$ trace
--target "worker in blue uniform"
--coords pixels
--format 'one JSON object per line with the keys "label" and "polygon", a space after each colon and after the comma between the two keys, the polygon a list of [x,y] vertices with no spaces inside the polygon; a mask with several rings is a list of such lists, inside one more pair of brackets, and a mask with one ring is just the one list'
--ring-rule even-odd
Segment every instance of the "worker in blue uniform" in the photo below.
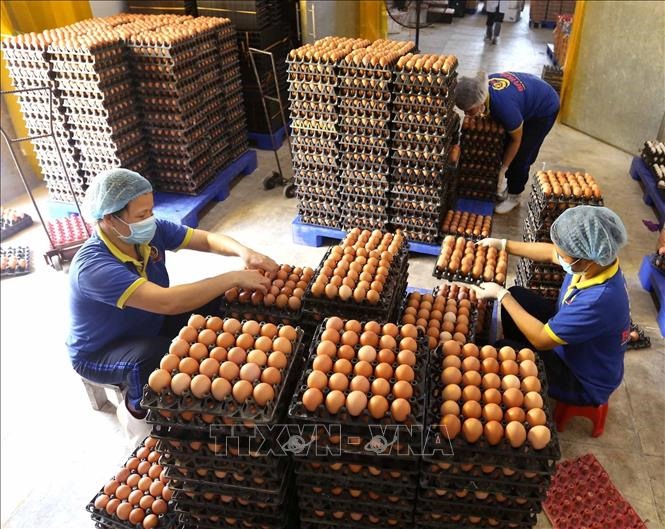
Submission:
{"label": "worker in blue uniform", "polygon": [[494,283],[482,283],[476,290],[480,299],[496,299],[500,306],[504,340],[500,345],[510,345],[516,348],[526,347],[535,348],[544,362],[550,389],[550,396],[569,404],[598,405],[606,403],[610,395],[620,384],[623,376],[623,360],[630,333],[630,311],[627,289],[617,256],[619,250],[627,241],[627,234],[621,219],[606,207],[578,206],[563,212],[551,226],[551,239],[554,243],[529,243],[488,238],[481,240],[479,244],[505,250],[510,254],[542,262],[558,264],[565,270],[566,274],[557,302],[553,303],[522,287],[514,286],[508,290]]}
{"label": "worker in blue uniform", "polygon": [[[160,359],[168,352],[170,343],[191,313],[218,314],[220,296],[231,287],[238,287],[266,292],[270,282],[259,270],[276,271],[278,267],[274,261],[228,237],[158,219],[153,215],[154,201],[151,183],[137,173],[121,168],[102,172],[93,180],[86,194],[85,207],[90,218],[96,221],[95,231],[73,258],[69,272],[70,288],[70,325],[67,345],[73,367],[81,376],[94,382],[127,385],[126,409],[136,419],[144,418],[145,412],[140,406],[143,387],[152,371],[159,366]],[[187,284],[171,286],[165,262],[167,250],[176,251],[183,248],[242,258],[247,269],[225,273]]]}
{"label": "worker in blue uniform", "polygon": [[479,72],[476,77],[462,77],[458,81],[455,93],[456,105],[469,116],[488,115],[504,127],[507,135],[497,189],[497,197],[500,202],[494,210],[501,214],[510,212],[520,204],[519,197],[524,190],[529,178],[530,167],[535,161],[545,138],[555,123],[559,109],[559,97],[555,90],[546,82],[530,74],[518,72],[495,73],[488,76],[483,72]]}

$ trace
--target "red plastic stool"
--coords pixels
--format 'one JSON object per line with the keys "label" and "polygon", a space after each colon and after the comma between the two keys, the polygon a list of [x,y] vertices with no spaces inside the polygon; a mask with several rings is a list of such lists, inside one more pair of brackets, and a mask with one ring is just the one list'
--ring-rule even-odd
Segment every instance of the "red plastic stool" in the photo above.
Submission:
{"label": "red plastic stool", "polygon": [[592,437],[598,437],[603,434],[606,419],[608,412],[608,402],[598,406],[583,406],[568,404],[557,401],[555,409],[554,417],[557,429],[560,432],[564,431],[565,426],[572,417],[579,416],[585,417],[589,419],[593,422],[593,426]]}

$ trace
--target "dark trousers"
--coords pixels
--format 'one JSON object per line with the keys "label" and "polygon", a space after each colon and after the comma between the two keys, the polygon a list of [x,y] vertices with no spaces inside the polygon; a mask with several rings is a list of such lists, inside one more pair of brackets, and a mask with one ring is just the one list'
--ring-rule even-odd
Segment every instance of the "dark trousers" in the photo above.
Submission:
{"label": "dark trousers", "polygon": [[546,117],[540,118],[534,118],[527,120],[523,123],[523,128],[521,144],[515,157],[506,172],[506,176],[508,185],[508,193],[513,194],[520,194],[524,190],[529,178],[529,171],[531,166],[535,161],[545,138],[555,123],[558,111]]}
{"label": "dark trousers", "polygon": [[504,18],[504,13],[498,12],[498,6],[496,12],[488,12],[486,20],[486,38],[490,39],[499,37],[501,29],[501,25]]}
{"label": "dark trousers", "polygon": [[[583,385],[554,350],[537,351],[538,356],[542,359],[545,366],[549,396],[558,400],[572,404],[589,405],[597,405],[602,403],[592,402]],[[540,321],[545,323],[556,314],[556,304],[523,287],[514,286],[509,289],[511,294],[520,305],[530,314]],[[535,349],[517,326],[515,322],[502,306],[501,315],[504,337],[497,345],[499,347],[507,345],[517,350],[526,347]]]}
{"label": "dark trousers", "polygon": [[80,354],[72,363],[74,370],[83,377],[94,382],[114,385],[127,384],[127,399],[128,407],[133,410],[140,410],[140,403],[144,386],[147,382],[151,372],[158,367],[162,357],[168,353],[170,342],[177,336],[180,329],[185,326],[192,313],[198,313],[204,315],[219,315],[221,298],[217,298],[199,309],[184,313],[165,317],[163,324],[157,336],[144,336],[125,338],[113,341],[99,351],[89,354]]}

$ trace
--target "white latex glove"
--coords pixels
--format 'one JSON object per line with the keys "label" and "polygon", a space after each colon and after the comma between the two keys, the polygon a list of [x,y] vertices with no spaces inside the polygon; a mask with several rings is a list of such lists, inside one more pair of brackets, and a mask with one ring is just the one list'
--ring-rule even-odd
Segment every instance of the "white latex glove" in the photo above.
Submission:
{"label": "white latex glove", "polygon": [[506,178],[507,167],[502,166],[500,169],[499,174],[499,181],[500,181]]}
{"label": "white latex glove", "polygon": [[479,285],[472,287],[476,293],[478,299],[492,300],[496,299],[500,304],[504,296],[510,292],[503,287],[496,283],[492,282],[484,282]]}
{"label": "white latex glove", "polygon": [[480,240],[477,244],[481,246],[491,247],[496,249],[505,251],[507,243],[507,239],[489,238],[485,238]]}

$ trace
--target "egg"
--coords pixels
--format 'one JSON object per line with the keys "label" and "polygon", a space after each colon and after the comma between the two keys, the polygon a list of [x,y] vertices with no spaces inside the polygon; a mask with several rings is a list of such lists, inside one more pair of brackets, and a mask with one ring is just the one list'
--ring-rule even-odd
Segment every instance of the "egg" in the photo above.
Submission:
{"label": "egg", "polygon": [[534,352],[530,349],[526,348],[522,348],[518,353],[517,356],[517,360],[520,362],[527,360],[529,360],[533,362],[535,362],[535,356]]}
{"label": "egg", "polygon": [[518,389],[513,387],[508,389],[504,391],[502,399],[504,404],[507,408],[518,407],[522,405],[523,401],[523,396],[522,392]]}
{"label": "egg", "polygon": [[148,380],[148,384],[151,389],[156,393],[160,393],[164,390],[168,388],[172,383],[171,375],[168,370],[162,369],[155,369],[150,375]]}
{"label": "egg", "polygon": [[405,422],[411,412],[411,407],[409,403],[406,399],[401,398],[397,398],[392,401],[391,407],[391,414],[393,418],[396,422]]}
{"label": "egg", "polygon": [[530,376],[538,376],[538,369],[534,361],[530,360],[524,360],[519,363],[519,372],[520,376],[524,378]]}
{"label": "egg", "polygon": [[521,388],[524,393],[527,393],[532,391],[539,392],[541,391],[541,384],[539,379],[535,376],[530,376],[523,379],[521,384]]}
{"label": "egg", "polygon": [[240,368],[238,366],[235,362],[229,361],[228,360],[223,362],[220,366],[219,371],[219,376],[224,378],[230,382],[237,378],[239,373]]}
{"label": "egg", "polygon": [[465,386],[462,391],[462,400],[466,402],[469,401],[480,401],[482,397],[480,390],[477,386]]}
{"label": "egg", "polygon": [[346,400],[344,393],[338,390],[331,390],[327,395],[325,401],[328,412],[332,414],[337,414],[344,405]]}
{"label": "egg", "polygon": [[504,391],[510,388],[520,388],[521,384],[519,378],[514,375],[505,375],[501,380],[501,386]]}
{"label": "egg", "polygon": [[316,388],[322,390],[327,387],[328,383],[328,378],[324,372],[316,370],[313,370],[309,375],[307,379],[307,384],[308,388]]}
{"label": "egg", "polygon": [[269,367],[274,367],[278,369],[284,369],[287,365],[287,359],[284,353],[280,351],[274,351],[269,355],[267,363]]}
{"label": "egg", "polygon": [[517,448],[521,447],[524,443],[527,436],[526,431],[522,423],[516,421],[508,422],[505,428],[505,436],[508,441],[513,448]]}
{"label": "egg", "polygon": [[394,375],[397,380],[404,380],[408,382],[412,382],[415,378],[415,374],[413,369],[411,366],[404,364],[398,366],[395,370]]}
{"label": "egg", "polygon": [[460,432],[462,427],[460,420],[457,415],[448,414],[443,416],[440,422],[439,428],[442,435],[448,439],[451,440],[455,439]]}
{"label": "egg", "polygon": [[386,397],[390,394],[391,390],[391,386],[389,382],[384,379],[378,378],[371,382],[371,394]]}
{"label": "egg", "polygon": [[349,386],[350,390],[355,391],[360,391],[364,393],[369,393],[371,388],[370,383],[367,377],[361,376],[354,376],[351,380]]}
{"label": "egg", "polygon": [[367,404],[367,408],[370,414],[373,418],[378,420],[384,418],[389,408],[389,404],[387,399],[383,396],[379,395],[373,395],[369,400]]}
{"label": "egg", "polygon": [[460,384],[462,380],[462,375],[459,369],[452,367],[446,367],[442,372],[441,376],[441,380],[444,385],[451,384]]}
{"label": "egg", "polygon": [[323,371],[321,372],[327,373],[332,370],[333,366],[333,360],[328,356],[324,355],[320,355],[315,357],[313,361],[312,368],[316,370]]}
{"label": "egg", "polygon": [[500,373],[505,376],[508,375],[518,375],[519,371],[519,367],[517,363],[513,360],[505,360],[501,362],[500,369]]}
{"label": "egg", "polygon": [[466,418],[473,418],[480,419],[482,413],[482,409],[478,401],[472,400],[467,400],[462,407],[462,416]]}
{"label": "egg", "polygon": [[203,398],[209,394],[211,387],[211,380],[209,377],[202,374],[199,374],[192,378],[190,385],[190,388],[193,395],[198,398]]}
{"label": "egg", "polygon": [[360,360],[355,364],[354,369],[354,374],[357,375],[364,376],[368,378],[373,375],[373,369],[371,364],[365,361]]}
{"label": "egg", "polygon": [[467,418],[462,425],[462,432],[467,442],[472,443],[477,442],[480,438],[483,432],[483,428],[482,424],[478,419],[474,418]]}
{"label": "egg", "polygon": [[233,347],[228,350],[227,356],[227,360],[232,362],[239,366],[246,361],[246,350],[240,347]]}
{"label": "egg", "polygon": [[516,421],[522,423],[525,421],[525,413],[523,408],[519,406],[508,408],[505,412],[505,420],[508,422],[512,421]]}
{"label": "egg", "polygon": [[450,384],[445,386],[442,393],[444,400],[448,400],[457,401],[461,399],[462,395],[462,390],[459,385],[454,384]]}
{"label": "egg", "polygon": [[532,391],[525,394],[523,404],[527,411],[536,408],[542,409],[544,403],[542,398],[540,394],[534,391]]}
{"label": "egg", "polygon": [[253,394],[253,386],[249,381],[245,380],[240,380],[233,385],[232,392],[233,396],[237,403],[241,404],[245,402],[248,397]]}
{"label": "egg", "polygon": [[500,406],[496,403],[488,403],[483,406],[482,413],[483,418],[487,421],[498,421],[500,422],[503,418],[503,412]]}
{"label": "egg", "polygon": [[245,363],[240,369],[239,375],[242,380],[246,380],[253,383],[255,381],[260,378],[261,372],[261,368],[257,364],[251,363]]}
{"label": "egg", "polygon": [[491,420],[485,423],[484,430],[484,436],[487,441],[490,445],[497,445],[502,439],[504,435],[504,430],[502,426],[497,420]]}
{"label": "egg", "polygon": [[442,417],[450,414],[455,415],[459,415],[461,412],[459,405],[456,401],[447,400],[442,403],[440,409],[440,414]]}
{"label": "egg", "polygon": [[273,367],[267,367],[262,371],[261,376],[261,381],[271,385],[278,385],[281,381],[281,373],[277,368]]}
{"label": "egg", "polygon": [[[280,336],[274,339],[272,347],[274,351],[279,352],[286,354],[290,354],[292,351],[292,347],[291,340],[285,336],[280,335]],[[280,333],[285,329],[283,328]]]}
{"label": "egg", "polygon": [[260,406],[264,406],[270,401],[274,400],[275,396],[274,390],[272,386],[266,383],[261,382],[254,387],[253,393],[253,397],[256,403]]}
{"label": "egg", "polygon": [[377,356],[377,352],[374,346],[370,345],[363,345],[358,351],[357,356],[359,360],[363,360],[370,363],[375,361]]}
{"label": "egg", "polygon": [[367,406],[368,401],[365,393],[355,390],[357,391],[351,391],[346,398],[346,407],[349,414],[353,416],[359,416]]}
{"label": "egg", "polygon": [[515,361],[517,357],[515,351],[512,347],[508,346],[503,346],[498,352],[498,357],[501,362],[508,360]]}
{"label": "egg", "polygon": [[171,380],[171,390],[177,395],[181,395],[185,393],[190,388],[191,378],[188,374],[184,373],[177,373]]}
{"label": "egg", "polygon": [[498,374],[500,371],[500,364],[495,358],[489,357],[482,360],[481,369],[483,373],[491,373]]}
{"label": "egg", "polygon": [[546,447],[549,443],[551,439],[551,433],[548,427],[542,425],[538,425],[530,428],[528,432],[528,440],[530,445],[536,450],[540,450]]}
{"label": "egg", "polygon": [[143,509],[139,508],[134,508],[130,513],[128,518],[130,523],[135,525],[140,523],[144,520],[145,516],[145,512]]}

